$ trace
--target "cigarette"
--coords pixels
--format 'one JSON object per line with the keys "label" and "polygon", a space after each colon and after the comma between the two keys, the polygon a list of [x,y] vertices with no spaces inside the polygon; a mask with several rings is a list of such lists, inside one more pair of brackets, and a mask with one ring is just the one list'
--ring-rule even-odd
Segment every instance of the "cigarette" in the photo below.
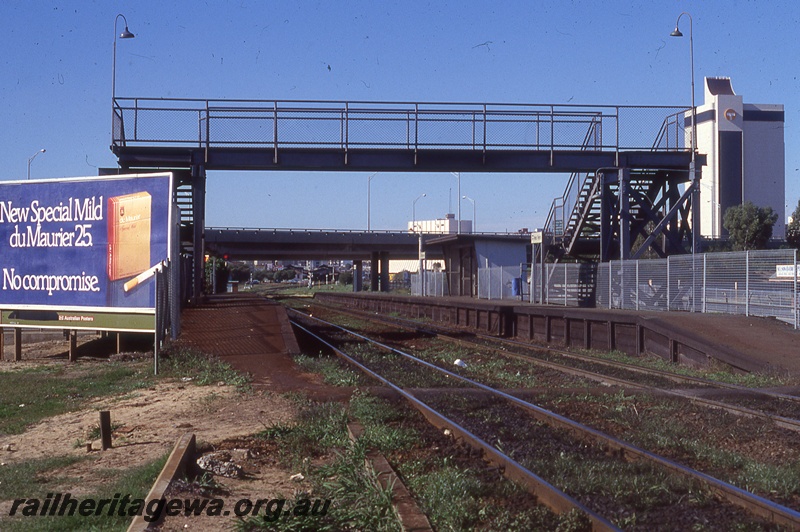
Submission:
{"label": "cigarette", "polygon": [[128,292],[154,275],[157,270],[161,267],[161,263],[160,263],[146,270],[127,282],[123,285],[124,292]]}

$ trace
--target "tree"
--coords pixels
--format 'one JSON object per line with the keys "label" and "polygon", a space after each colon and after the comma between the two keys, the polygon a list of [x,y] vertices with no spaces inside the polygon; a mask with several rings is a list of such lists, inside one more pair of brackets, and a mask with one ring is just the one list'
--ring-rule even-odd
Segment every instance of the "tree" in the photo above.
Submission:
{"label": "tree", "polygon": [[723,223],[724,228],[728,231],[734,250],[740,250],[763,249],[772,235],[773,227],[778,217],[771,207],[758,207],[748,201],[741,205],[733,206],[726,210]]}
{"label": "tree", "polygon": [[797,206],[791,216],[792,220],[787,226],[786,237],[787,242],[794,247],[800,249],[800,200],[798,200]]}
{"label": "tree", "polygon": [[246,282],[250,280],[251,270],[249,266],[243,263],[239,262],[237,263],[229,263],[230,275],[230,279],[234,281],[241,282]]}

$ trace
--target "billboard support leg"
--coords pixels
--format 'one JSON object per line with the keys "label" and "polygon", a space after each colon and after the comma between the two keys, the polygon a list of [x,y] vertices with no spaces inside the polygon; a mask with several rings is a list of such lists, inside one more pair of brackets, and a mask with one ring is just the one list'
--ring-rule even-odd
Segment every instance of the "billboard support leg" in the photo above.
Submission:
{"label": "billboard support leg", "polygon": [[14,329],[14,357],[13,359],[16,363],[22,360],[22,329],[18,327]]}

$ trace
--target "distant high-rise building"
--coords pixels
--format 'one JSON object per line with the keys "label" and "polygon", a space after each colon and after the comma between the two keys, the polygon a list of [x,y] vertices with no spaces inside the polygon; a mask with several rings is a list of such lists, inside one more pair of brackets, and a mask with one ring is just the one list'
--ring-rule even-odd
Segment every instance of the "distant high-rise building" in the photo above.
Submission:
{"label": "distant high-rise building", "polygon": [[[759,207],[770,207],[779,216],[772,232],[775,238],[785,238],[785,173],[784,108],[783,104],[746,104],[741,95],[734,94],[730,78],[705,78],[705,102],[696,109],[697,125],[697,152],[707,155],[707,166],[697,168],[701,171],[700,190],[701,236],[718,238],[727,234],[723,227],[724,214],[728,208],[750,202]],[[686,146],[691,144],[691,114],[685,116]]]}

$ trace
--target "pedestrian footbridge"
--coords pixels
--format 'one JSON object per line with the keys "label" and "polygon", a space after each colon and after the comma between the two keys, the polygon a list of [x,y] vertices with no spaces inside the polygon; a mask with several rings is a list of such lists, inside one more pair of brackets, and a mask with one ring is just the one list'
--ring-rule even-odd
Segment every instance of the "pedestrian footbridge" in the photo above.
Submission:
{"label": "pedestrian footbridge", "polygon": [[[127,173],[170,169],[180,178],[176,194],[181,209],[184,251],[193,255],[194,291],[198,293],[203,264],[206,172],[220,170],[470,172],[564,173],[570,176],[564,195],[554,201],[538,251],[540,259],[547,255],[606,259],[635,257],[650,248],[660,255],[683,252],[691,240],[691,228],[699,225],[691,206],[697,184],[689,181],[690,151],[686,146],[686,125],[692,109],[678,106],[643,106],[400,102],[375,102],[114,98],[111,151],[118,157],[120,171]],[[697,165],[704,164],[704,155],[696,155]]]}

